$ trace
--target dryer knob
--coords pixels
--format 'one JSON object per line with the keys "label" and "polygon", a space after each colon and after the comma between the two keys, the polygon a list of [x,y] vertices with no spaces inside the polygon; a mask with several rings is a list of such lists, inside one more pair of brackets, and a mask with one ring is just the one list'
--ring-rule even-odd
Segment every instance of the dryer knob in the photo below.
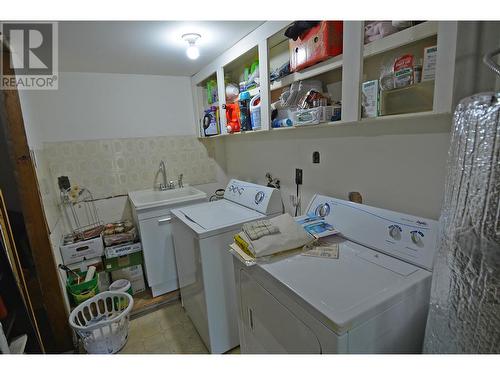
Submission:
{"label": "dryer knob", "polygon": [[330,205],[327,203],[325,203],[320,205],[316,208],[315,213],[316,215],[323,218],[329,215],[330,211]]}
{"label": "dryer knob", "polygon": [[423,242],[422,238],[424,237],[423,233],[419,231],[411,231],[410,234],[411,239],[414,244],[418,246],[423,246]]}
{"label": "dryer knob", "polygon": [[255,198],[255,202],[257,205],[261,203],[265,196],[265,193],[262,191],[260,191],[256,193]]}
{"label": "dryer knob", "polygon": [[402,231],[400,227],[396,225],[392,225],[390,226],[389,227],[389,235],[392,239],[396,240],[400,240],[401,238],[401,231]]}

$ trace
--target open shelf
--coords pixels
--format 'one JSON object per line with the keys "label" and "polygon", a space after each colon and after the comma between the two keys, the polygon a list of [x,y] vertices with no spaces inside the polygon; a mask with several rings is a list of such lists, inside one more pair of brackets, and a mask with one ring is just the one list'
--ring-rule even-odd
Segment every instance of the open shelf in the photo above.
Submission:
{"label": "open shelf", "polygon": [[433,36],[437,35],[438,29],[438,22],[434,21],[427,21],[395,33],[380,39],[364,45],[363,55],[365,58],[386,52],[427,38]]}
{"label": "open shelf", "polygon": [[[273,132],[285,130],[347,128],[359,129],[347,131],[360,135],[364,132],[373,133],[373,123],[383,131],[397,131],[398,121],[404,120],[410,132],[418,127],[412,119],[420,119],[435,116],[449,115],[451,108],[451,93],[446,89],[453,77],[457,28],[457,22],[425,21],[369,43],[363,44],[364,21],[344,21],[344,53],[299,71],[269,82],[269,73],[283,66],[289,59],[289,39],[283,34],[291,22],[268,22],[259,31],[246,37],[231,49],[231,53],[218,59],[193,80],[194,85],[201,81],[209,71],[216,71],[220,81],[224,77],[225,84],[219,81],[219,89],[221,96],[227,82],[240,83],[245,68],[250,67],[253,62],[259,59],[261,71],[266,77],[261,77],[261,87],[251,90],[251,97],[257,90],[261,92],[266,123],[265,129],[227,134],[223,133],[205,138],[241,137],[251,134],[259,134],[263,137]],[[385,111],[372,118],[361,118],[363,112],[358,97],[363,82],[380,79],[382,67],[392,68],[395,59],[408,53],[415,57],[415,63],[420,65],[425,47],[438,46],[435,80],[417,83],[394,92],[412,98],[416,95],[419,99],[425,94],[426,102],[419,107],[407,105],[393,95],[384,94]],[[317,80],[322,82],[322,92],[330,95],[332,102],[343,102],[342,120],[311,125],[276,128],[270,126],[271,106],[293,83],[304,80]],[[218,101],[221,111],[225,113],[224,102],[225,97]],[[287,117],[286,111],[280,112],[278,118]],[[225,124],[226,117],[221,115],[221,119]],[[384,122],[390,123],[386,128]],[[424,127],[428,131],[433,129]]]}
{"label": "open shelf", "polygon": [[[364,45],[363,54],[363,74],[362,83],[375,80],[380,81],[381,71],[392,71],[395,60],[402,55],[413,55],[415,64],[423,62],[424,48],[437,45],[437,32],[438,22],[426,21],[380,39]],[[383,91],[380,87],[378,96],[379,106],[377,118],[386,119],[390,116],[399,115],[414,115],[421,113],[433,112],[434,80],[433,81],[415,82],[405,87]]]}
{"label": "open shelf", "polygon": [[232,136],[241,136],[253,134],[260,134],[268,132],[287,131],[299,131],[309,129],[320,129],[342,127],[348,127],[352,128],[357,127],[368,127],[374,124],[393,123],[399,121],[406,121],[414,119],[438,117],[441,116],[451,116],[451,113],[437,113],[433,111],[426,111],[428,112],[423,112],[403,114],[382,116],[371,118],[365,118],[355,121],[338,121],[328,122],[312,125],[294,126],[288,127],[272,128],[268,130],[250,131],[231,134],[225,134],[202,138],[204,139],[208,139]]}
{"label": "open shelf", "polygon": [[334,57],[312,66],[301,71],[292,73],[280,79],[274,81],[270,86],[271,91],[277,90],[290,85],[294,82],[314,77],[342,67],[342,54]]}
{"label": "open shelf", "polygon": [[212,139],[226,137],[234,137],[239,136],[250,135],[255,134],[268,132],[268,130],[266,129],[262,129],[258,130],[253,130],[240,132],[232,133],[221,134],[207,137],[200,138],[203,139]]}
{"label": "open shelf", "polygon": [[[208,131],[216,131],[220,133],[219,104],[217,78],[216,72],[214,73],[196,85],[196,93],[198,100],[198,133],[200,137],[205,137],[204,133],[203,122],[205,115],[208,114],[215,120],[214,125]],[[217,130],[213,130],[215,126]]]}

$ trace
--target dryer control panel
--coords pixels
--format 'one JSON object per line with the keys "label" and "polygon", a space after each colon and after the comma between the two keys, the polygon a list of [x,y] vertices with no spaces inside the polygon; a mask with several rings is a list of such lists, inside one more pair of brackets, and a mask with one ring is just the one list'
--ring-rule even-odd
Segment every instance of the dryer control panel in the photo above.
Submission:
{"label": "dryer control panel", "polygon": [[224,198],[241,205],[259,212],[266,215],[280,214],[283,208],[281,197],[279,190],[265,186],[234,179],[231,179],[225,189]]}
{"label": "dryer control panel", "polygon": [[344,238],[403,260],[431,271],[437,246],[438,221],[436,221],[347,201],[320,195],[314,195],[307,209],[307,213],[323,217],[330,224],[339,231]]}

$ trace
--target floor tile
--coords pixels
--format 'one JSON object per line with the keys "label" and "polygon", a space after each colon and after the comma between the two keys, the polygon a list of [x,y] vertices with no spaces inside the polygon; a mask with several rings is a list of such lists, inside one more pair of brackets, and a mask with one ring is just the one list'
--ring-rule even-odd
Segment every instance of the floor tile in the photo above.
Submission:
{"label": "floor tile", "polygon": [[[208,351],[190,319],[179,302],[169,304],[160,309],[134,319],[130,321],[128,342],[120,352],[122,354],[167,354],[171,353],[180,354],[207,354]],[[239,353],[238,348],[229,352],[232,353]]]}
{"label": "floor tile", "polygon": [[125,346],[121,349],[120,354],[141,354],[145,353],[145,349],[144,344],[142,340],[138,340],[132,341],[134,340],[128,340]]}
{"label": "floor tile", "polygon": [[144,348],[146,353],[155,354],[168,354],[173,353],[172,345],[167,340],[163,332],[158,332],[157,334],[153,335],[144,340]]}

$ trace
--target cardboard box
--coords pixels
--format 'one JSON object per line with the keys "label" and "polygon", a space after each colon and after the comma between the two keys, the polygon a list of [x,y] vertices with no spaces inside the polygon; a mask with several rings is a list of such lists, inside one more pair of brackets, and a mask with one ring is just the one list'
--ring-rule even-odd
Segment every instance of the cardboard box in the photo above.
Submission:
{"label": "cardboard box", "polygon": [[373,80],[371,81],[367,81],[362,83],[362,117],[367,118],[378,117],[379,113],[379,105],[380,97],[379,84],[378,80]]}
{"label": "cardboard box", "polygon": [[132,291],[134,295],[141,292],[146,290],[143,271],[141,265],[135,265],[125,268],[111,272],[111,277],[113,281],[121,279],[126,279],[131,283]]}
{"label": "cardboard box", "polygon": [[142,246],[140,242],[136,242],[138,243],[133,243],[114,245],[116,246],[105,247],[104,251],[106,259],[107,258],[112,258],[130,254],[136,252],[142,251]]}
{"label": "cardboard box", "polygon": [[432,46],[424,48],[424,54],[422,70],[422,82],[436,79],[435,78],[436,67],[437,57],[437,46]]}
{"label": "cardboard box", "polygon": [[103,242],[101,236],[95,238],[87,240],[72,243],[64,244],[64,238],[60,246],[60,250],[63,261],[65,265],[70,265],[86,260],[102,256],[104,251]]}
{"label": "cardboard box", "polygon": [[108,272],[112,272],[121,269],[137,265],[142,265],[143,261],[142,251],[136,252],[126,255],[107,259],[108,258],[103,258],[105,270]]}

